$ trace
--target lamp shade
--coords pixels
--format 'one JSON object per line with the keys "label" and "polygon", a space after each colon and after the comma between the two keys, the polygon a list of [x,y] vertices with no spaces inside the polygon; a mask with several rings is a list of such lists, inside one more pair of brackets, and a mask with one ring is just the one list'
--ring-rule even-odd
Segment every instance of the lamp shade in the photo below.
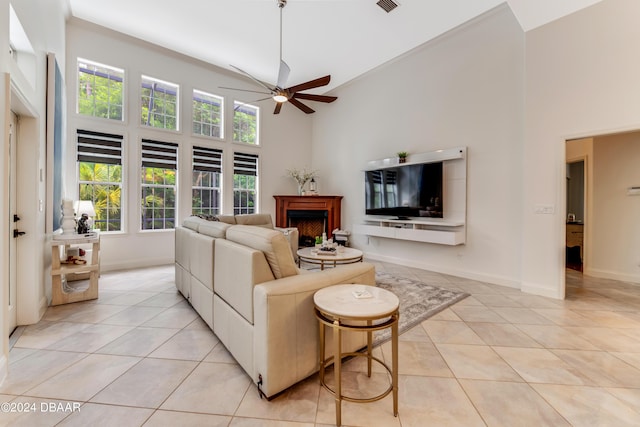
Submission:
{"label": "lamp shade", "polygon": [[76,214],[79,218],[82,214],[87,214],[87,216],[91,218],[95,216],[96,214],[92,201],[88,200],[81,200],[75,202],[75,210]]}

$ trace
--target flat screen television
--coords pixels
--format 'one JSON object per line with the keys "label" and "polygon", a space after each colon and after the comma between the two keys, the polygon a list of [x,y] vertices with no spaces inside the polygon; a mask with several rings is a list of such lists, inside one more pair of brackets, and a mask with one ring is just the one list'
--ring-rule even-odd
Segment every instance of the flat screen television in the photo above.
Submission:
{"label": "flat screen television", "polygon": [[407,219],[413,217],[422,217],[443,218],[443,162],[434,162],[432,163],[410,164],[365,171],[365,206],[367,215],[396,216],[400,219]]}

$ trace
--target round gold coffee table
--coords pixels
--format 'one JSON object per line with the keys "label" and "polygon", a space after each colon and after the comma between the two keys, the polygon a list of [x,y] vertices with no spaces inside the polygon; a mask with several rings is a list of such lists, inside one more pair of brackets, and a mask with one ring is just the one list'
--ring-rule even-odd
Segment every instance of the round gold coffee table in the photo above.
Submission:
{"label": "round gold coffee table", "polygon": [[[398,336],[399,298],[391,292],[374,286],[356,284],[332,285],[321,289],[314,294],[315,315],[319,321],[319,376],[321,385],[334,396],[336,407],[336,425],[341,426],[341,400],[359,403],[366,403],[380,400],[392,392],[394,417],[398,415]],[[391,383],[388,389],[376,396],[365,398],[356,398],[343,395],[341,384],[341,365],[342,357],[357,356],[367,357],[368,366],[367,373],[370,378],[372,361],[378,362],[391,374]],[[391,327],[392,359],[392,366],[390,367],[372,354],[372,336],[374,331],[381,330]],[[342,352],[342,330],[367,332],[367,352]],[[325,358],[325,327],[333,328],[333,355]],[[331,389],[325,382],[325,367],[334,362],[335,389]]]}
{"label": "round gold coffee table", "polygon": [[326,253],[314,247],[305,247],[297,251],[298,259],[298,265],[300,268],[301,262],[305,262],[313,264],[320,265],[320,269],[324,271],[325,264],[334,266],[341,264],[347,264],[359,262],[363,261],[363,252],[357,249],[344,247],[340,247],[333,253]]}

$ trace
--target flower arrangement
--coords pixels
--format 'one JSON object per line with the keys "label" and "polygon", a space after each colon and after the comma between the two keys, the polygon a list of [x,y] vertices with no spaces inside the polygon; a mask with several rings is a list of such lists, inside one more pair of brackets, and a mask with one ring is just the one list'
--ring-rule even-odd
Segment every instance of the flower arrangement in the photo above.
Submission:
{"label": "flower arrangement", "polygon": [[309,170],[308,171],[306,167],[301,170],[294,168],[287,170],[287,175],[295,180],[298,185],[298,192],[300,196],[302,194],[303,188],[306,183],[313,178],[317,177],[317,170]]}

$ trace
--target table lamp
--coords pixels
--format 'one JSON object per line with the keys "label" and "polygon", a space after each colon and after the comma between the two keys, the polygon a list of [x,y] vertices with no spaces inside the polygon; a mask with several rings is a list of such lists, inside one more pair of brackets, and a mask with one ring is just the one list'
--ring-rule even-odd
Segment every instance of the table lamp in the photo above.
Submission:
{"label": "table lamp", "polygon": [[76,201],[75,206],[76,217],[79,218],[85,213],[89,218],[88,225],[89,230],[93,230],[93,218],[96,214],[92,201],[88,200],[79,200],[81,201]]}

